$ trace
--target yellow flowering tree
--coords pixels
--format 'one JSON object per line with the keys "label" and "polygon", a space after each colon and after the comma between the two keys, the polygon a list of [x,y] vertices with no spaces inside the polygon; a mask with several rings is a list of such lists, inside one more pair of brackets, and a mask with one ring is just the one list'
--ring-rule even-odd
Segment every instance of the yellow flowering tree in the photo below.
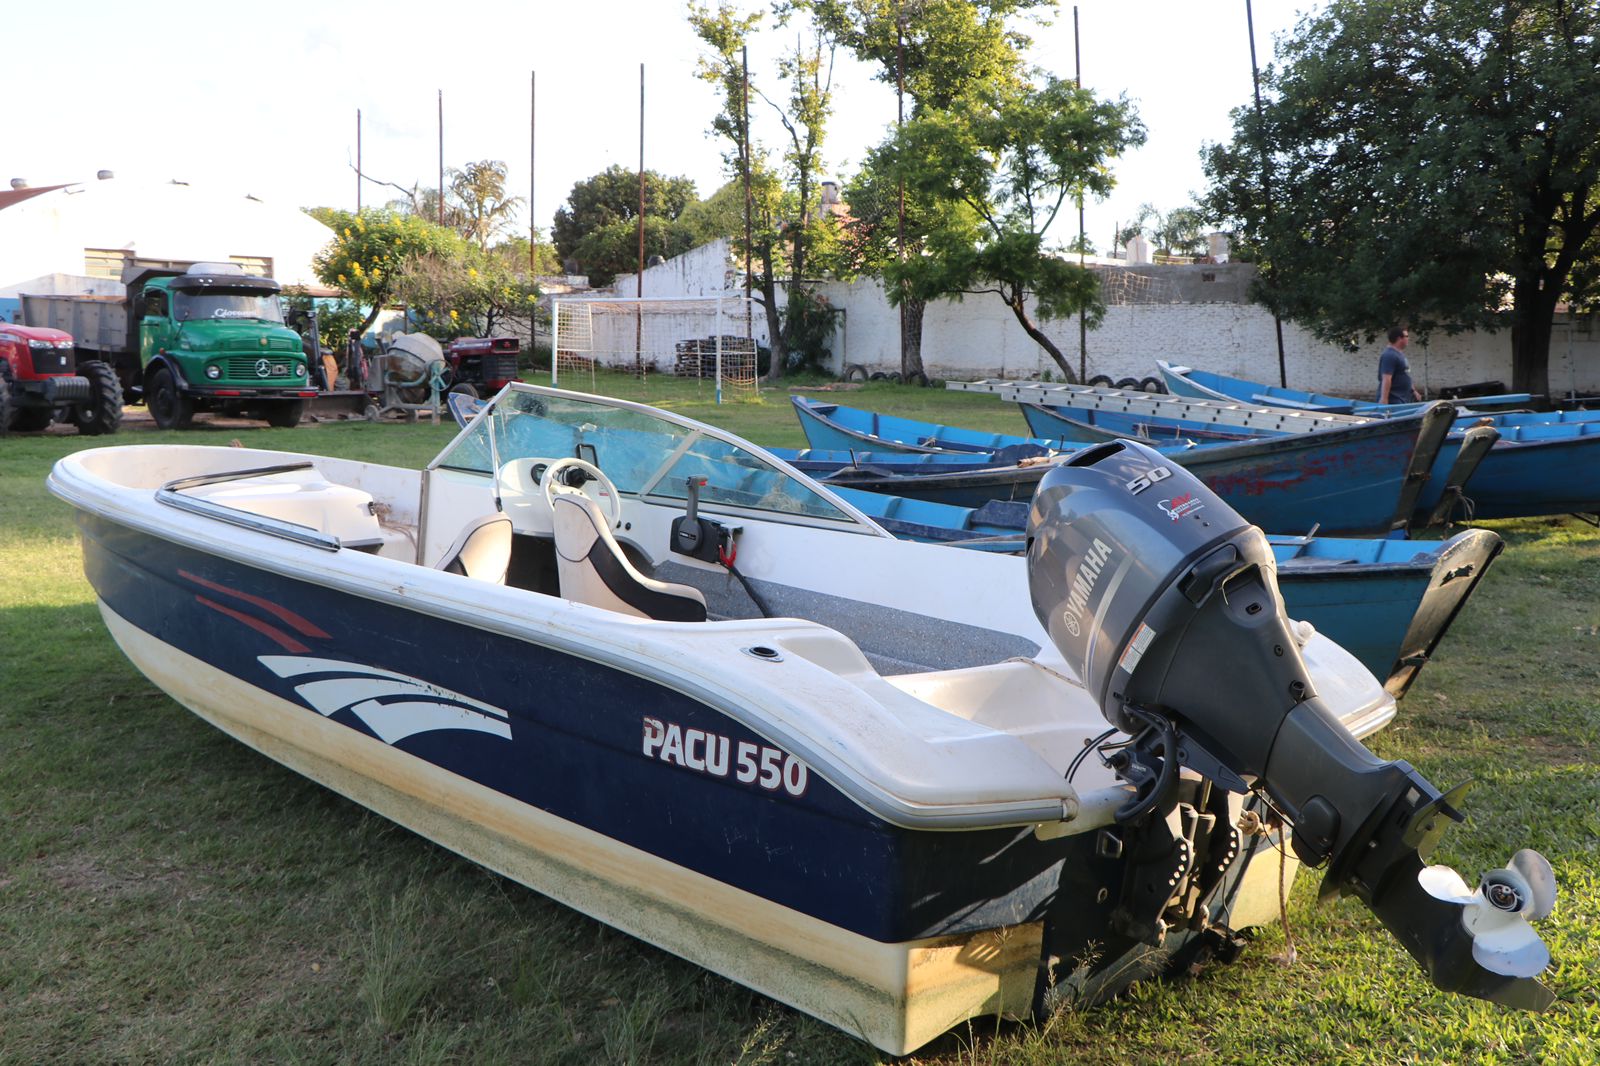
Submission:
{"label": "yellow flowering tree", "polygon": [[359,328],[363,332],[369,329],[383,307],[395,300],[397,282],[410,263],[425,256],[459,255],[464,242],[454,233],[414,215],[399,214],[383,209],[368,209],[358,213],[318,207],[307,212],[332,229],[336,237],[312,260],[318,279],[346,293],[367,312]]}

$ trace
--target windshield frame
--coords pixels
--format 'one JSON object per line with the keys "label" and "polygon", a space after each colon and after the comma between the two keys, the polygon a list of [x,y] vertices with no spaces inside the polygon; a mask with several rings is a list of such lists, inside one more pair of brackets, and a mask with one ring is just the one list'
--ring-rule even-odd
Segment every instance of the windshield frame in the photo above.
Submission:
{"label": "windshield frame", "polygon": [[[619,494],[658,506],[682,505],[686,498],[657,491],[677,463],[698,443],[709,440],[743,451],[796,482],[840,513],[846,521],[812,513],[748,507],[702,497],[698,506],[701,511],[865,533],[891,539],[895,537],[865,513],[805,473],[748,440],[680,414],[633,401],[513,381],[480,408],[473,418],[427,464],[425,472],[443,469],[493,478],[498,483],[499,477],[474,468],[450,465],[444,461],[514,394],[555,397],[643,415],[685,431],[682,438],[635,490],[618,486]],[[491,461],[497,464],[524,457],[506,458],[504,445],[491,425],[487,433],[493,455]]]}

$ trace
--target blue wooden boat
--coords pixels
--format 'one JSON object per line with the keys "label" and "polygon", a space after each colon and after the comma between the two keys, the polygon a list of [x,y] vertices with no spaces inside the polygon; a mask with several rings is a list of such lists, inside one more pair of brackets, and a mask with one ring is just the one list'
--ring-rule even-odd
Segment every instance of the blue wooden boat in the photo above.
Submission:
{"label": "blue wooden boat", "polygon": [[[1397,699],[1405,694],[1504,545],[1499,536],[1487,530],[1468,529],[1442,542],[1268,535],[1278,567],[1278,583],[1290,616],[1307,622],[1360,659]],[[974,509],[835,487],[835,491],[896,536],[905,539],[992,552],[1017,552],[1024,548],[1029,505],[1013,501],[992,501]]]}
{"label": "blue wooden boat", "polygon": [[[1247,519],[1265,529],[1292,534],[1320,527],[1324,532],[1381,536],[1406,528],[1450,423],[1452,408],[1442,404],[1418,415],[1317,432],[1197,446],[1186,443],[1167,447],[1164,453],[1196,475]],[[945,449],[971,454],[980,438],[978,433],[793,397],[794,407],[812,447],[876,453],[880,460],[897,450],[922,454]],[[986,469],[897,471],[849,471],[828,480],[903,496],[976,507],[990,499],[1028,499],[1050,464],[1025,461]],[[982,433],[981,440],[991,447],[1033,446],[1044,449],[1061,441],[1047,437],[1027,438]],[[874,435],[888,429],[892,437]]]}
{"label": "blue wooden boat", "polygon": [[[1485,457],[1500,438],[1500,432],[1493,424],[1500,419],[1518,416],[1504,415],[1479,419],[1486,424],[1463,427],[1460,419],[1441,447],[1418,495],[1410,524],[1416,528],[1445,524],[1472,511],[1469,487]],[[1165,446],[1184,440],[1260,440],[1264,434],[1246,430],[1251,436],[1228,437],[1228,431],[1180,420],[1161,422],[1120,412],[1084,411],[1021,403],[1024,419],[1033,431],[1043,433],[1057,432],[1112,440],[1119,436],[1144,438]],[[1084,415],[1096,418],[1098,425],[1078,420]],[[1110,426],[1118,426],[1123,432],[1112,434]]]}
{"label": "blue wooden boat", "polygon": [[[1246,403],[1339,413],[1383,417],[1414,412],[1426,403],[1394,403],[1384,404],[1259,383],[1158,360],[1157,365],[1167,389],[1175,395],[1209,399],[1228,399]],[[1506,393],[1471,398],[1468,403],[1474,412],[1531,406],[1536,398],[1529,393]]]}
{"label": "blue wooden boat", "polygon": [[[1428,480],[1417,497],[1412,523],[1424,525],[1454,516],[1481,519],[1600,513],[1600,411],[1517,412],[1459,417],[1438,452]],[[1249,432],[1155,417],[1022,404],[1023,415],[1032,433],[1060,438],[1111,435],[1142,436],[1158,443],[1190,438],[1192,433],[1207,432],[1212,440],[1220,434]],[[1497,435],[1492,442],[1484,441],[1490,431]],[[1093,414],[1093,424],[1083,417]]]}

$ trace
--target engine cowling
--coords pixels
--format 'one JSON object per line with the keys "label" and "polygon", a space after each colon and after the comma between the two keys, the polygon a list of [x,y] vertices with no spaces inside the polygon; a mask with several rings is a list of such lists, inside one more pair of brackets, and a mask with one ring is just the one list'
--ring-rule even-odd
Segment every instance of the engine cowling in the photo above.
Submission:
{"label": "engine cowling", "polygon": [[1160,813],[1182,765],[1233,791],[1261,791],[1293,827],[1293,847],[1305,864],[1324,867],[1323,895],[1352,894],[1370,906],[1441,987],[1517,1006],[1540,1009],[1553,997],[1532,978],[1487,970],[1473,957],[1471,930],[1464,930],[1460,907],[1429,895],[1417,882],[1427,857],[1452,819],[1467,785],[1443,794],[1406,762],[1381,760],[1349,733],[1319,697],[1283,609],[1271,547],[1265,537],[1185,469],[1137,441],[1117,441],[1084,450],[1046,475],[1035,492],[1028,527],[1028,571],[1033,607],[1053,642],[1095,698],[1108,722],[1135,739],[1107,762],[1136,790],[1118,818],[1128,823]]}

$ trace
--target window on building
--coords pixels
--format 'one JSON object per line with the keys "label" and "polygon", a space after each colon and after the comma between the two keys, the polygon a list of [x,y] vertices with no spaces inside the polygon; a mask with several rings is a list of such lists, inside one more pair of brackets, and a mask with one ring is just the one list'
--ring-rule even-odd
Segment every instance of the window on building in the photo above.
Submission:
{"label": "window on building", "polygon": [[123,268],[132,260],[133,252],[123,249],[99,249],[85,248],[84,253],[86,275],[121,280]]}
{"label": "window on building", "polygon": [[247,274],[265,277],[273,277],[273,261],[271,257],[234,255],[229,257],[229,261],[242,267]]}

